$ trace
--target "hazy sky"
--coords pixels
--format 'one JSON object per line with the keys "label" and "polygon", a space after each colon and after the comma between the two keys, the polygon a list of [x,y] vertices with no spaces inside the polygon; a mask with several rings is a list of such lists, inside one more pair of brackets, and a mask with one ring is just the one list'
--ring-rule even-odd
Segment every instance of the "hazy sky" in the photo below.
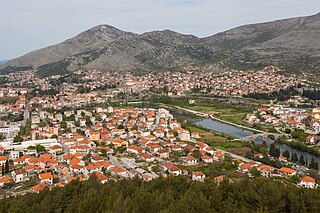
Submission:
{"label": "hazy sky", "polygon": [[138,33],[155,30],[169,29],[183,33],[196,35],[202,37],[210,35],[244,24],[269,21],[291,17],[310,15],[320,12],[320,0],[0,0],[0,59],[11,59],[33,50],[60,42],[98,24],[109,24],[126,31],[130,31]]}

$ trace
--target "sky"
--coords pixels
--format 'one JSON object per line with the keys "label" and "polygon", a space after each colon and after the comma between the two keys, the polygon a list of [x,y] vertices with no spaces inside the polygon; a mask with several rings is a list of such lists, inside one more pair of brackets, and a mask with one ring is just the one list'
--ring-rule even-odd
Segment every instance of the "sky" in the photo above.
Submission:
{"label": "sky", "polygon": [[292,17],[312,15],[320,12],[320,0],[0,0],[0,60],[8,59],[12,59],[34,50],[61,42],[79,33],[99,24],[108,24],[116,27],[122,30],[139,33],[156,30],[170,29],[182,33],[195,35],[199,37],[204,37],[242,25],[246,24],[263,22]]}

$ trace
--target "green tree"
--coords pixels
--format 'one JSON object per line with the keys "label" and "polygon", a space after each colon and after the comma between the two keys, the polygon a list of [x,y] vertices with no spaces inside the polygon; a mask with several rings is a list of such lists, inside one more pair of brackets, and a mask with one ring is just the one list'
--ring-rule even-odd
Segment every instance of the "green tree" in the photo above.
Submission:
{"label": "green tree", "polygon": [[81,113],[81,117],[85,117],[85,112],[82,111]]}
{"label": "green tree", "polygon": [[269,155],[270,155],[277,158],[280,156],[280,149],[275,146],[275,143],[271,144],[269,151]]}
{"label": "green tree", "polygon": [[261,175],[260,171],[258,170],[256,169],[258,168],[253,168],[251,169],[251,173],[252,173],[254,177],[260,177]]}
{"label": "green tree", "polygon": [[135,125],[131,128],[132,132],[134,130],[138,130],[138,126],[136,125]]}
{"label": "green tree", "polygon": [[65,121],[61,121],[60,123],[60,127],[64,129],[68,128],[67,127],[67,123]]}
{"label": "green tree", "polygon": [[320,181],[320,175],[317,170],[311,169],[309,171],[309,176],[315,179],[317,183],[318,182]]}
{"label": "green tree", "polygon": [[45,127],[47,124],[45,122],[41,121],[42,122],[38,123],[38,126],[41,127]]}
{"label": "green tree", "polygon": [[230,162],[224,162],[223,165],[224,169],[229,170],[233,167],[232,166]]}
{"label": "green tree", "polygon": [[249,159],[252,159],[253,157],[253,155],[251,151],[247,151],[245,154],[245,157]]}
{"label": "green tree", "polygon": [[51,137],[51,139],[57,139],[59,137],[55,134],[54,133]]}
{"label": "green tree", "polygon": [[38,153],[42,152],[46,152],[46,150],[44,146],[37,144],[35,147]]}
{"label": "green tree", "polygon": [[6,174],[9,173],[9,161],[7,160],[5,164],[5,172]]}
{"label": "green tree", "polygon": [[[309,190],[298,188],[292,184],[284,184],[280,181],[276,181],[259,177],[252,179],[243,177],[242,179],[231,184],[227,181],[221,183],[219,186],[210,178],[203,182],[190,181],[190,179],[182,176],[176,177],[162,178],[162,177],[146,182],[138,178],[126,179],[120,179],[117,181],[111,181],[101,185],[94,173],[87,181],[72,181],[64,187],[57,187],[51,190],[45,190],[39,193],[3,199],[0,200],[0,212],[6,213],[13,212],[48,212],[48,209],[52,209],[56,212],[170,212],[234,212],[235,210],[239,212],[294,212],[297,210],[304,212],[318,212],[319,206],[319,189]],[[295,182],[300,179],[294,176],[291,181]],[[6,183],[5,187],[10,186]]]}
{"label": "green tree", "polygon": [[22,142],[23,140],[23,138],[18,135],[14,137],[13,142]]}
{"label": "green tree", "polygon": [[5,138],[4,134],[0,133],[0,140],[4,140],[6,137]]}
{"label": "green tree", "polygon": [[290,152],[288,150],[284,150],[286,151],[283,151],[282,156],[286,157],[289,161],[290,157]]}
{"label": "green tree", "polygon": [[306,165],[305,164],[304,156],[301,154],[299,159],[299,163],[302,165]]}
{"label": "green tree", "polygon": [[291,159],[293,162],[297,162],[298,161],[298,157],[297,153],[295,153],[292,155],[292,159]]}
{"label": "green tree", "polygon": [[92,124],[92,122],[89,116],[86,116],[86,120],[85,124],[86,122],[86,126],[91,126]]}
{"label": "green tree", "polygon": [[199,150],[194,150],[192,153],[193,157],[198,158],[200,158],[202,155]]}
{"label": "green tree", "polygon": [[317,163],[313,157],[312,156],[311,161],[309,165],[310,170],[311,169],[318,170],[319,168],[318,161]]}
{"label": "green tree", "polygon": [[34,146],[30,146],[26,149],[31,150],[35,150],[37,148]]}
{"label": "green tree", "polygon": [[107,151],[104,149],[100,149],[101,155],[103,156],[107,156]]}
{"label": "green tree", "polygon": [[268,151],[267,148],[261,147],[259,150],[259,152],[263,154],[263,155],[267,155]]}

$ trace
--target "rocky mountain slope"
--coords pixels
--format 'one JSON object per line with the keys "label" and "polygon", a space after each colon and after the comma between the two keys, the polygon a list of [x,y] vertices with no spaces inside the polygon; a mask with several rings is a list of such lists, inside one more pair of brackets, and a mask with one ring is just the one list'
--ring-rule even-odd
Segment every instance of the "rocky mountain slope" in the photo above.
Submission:
{"label": "rocky mountain slope", "polygon": [[312,16],[280,20],[266,23],[247,25],[235,28],[228,31],[211,36],[203,39],[205,43],[213,45],[218,52],[226,57],[226,61],[232,64],[266,64],[274,64],[287,67],[288,68],[295,71],[303,71],[320,72],[320,66],[319,60],[320,56],[320,13]]}
{"label": "rocky mountain slope", "polygon": [[320,68],[320,13],[313,16],[294,18],[264,23],[241,26],[206,38],[201,38],[191,35],[185,35],[168,30],[150,32],[139,34],[125,32],[108,25],[99,25],[61,43],[31,52],[21,57],[12,60],[1,66],[3,72],[31,67],[38,70],[41,74],[46,75],[67,72],[79,69],[98,69],[104,71],[111,71],[132,70],[147,71],[173,68],[190,64],[223,62],[228,65],[240,67],[253,67],[273,64],[286,67],[294,71],[307,71],[318,72]]}

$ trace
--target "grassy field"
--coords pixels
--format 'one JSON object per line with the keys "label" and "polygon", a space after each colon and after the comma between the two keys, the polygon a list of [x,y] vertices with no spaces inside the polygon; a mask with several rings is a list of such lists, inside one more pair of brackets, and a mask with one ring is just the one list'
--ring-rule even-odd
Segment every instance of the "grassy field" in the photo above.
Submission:
{"label": "grassy field", "polygon": [[249,125],[243,121],[243,120],[248,113],[252,113],[253,109],[254,108],[241,107],[223,103],[217,103],[213,102],[212,104],[208,105],[190,105],[186,106],[186,108],[207,113],[214,114],[214,116],[227,121],[243,125]]}
{"label": "grassy field", "polygon": [[243,143],[239,141],[230,141],[232,138],[225,135],[224,134],[211,131],[189,124],[183,124],[184,128],[188,129],[191,132],[199,132],[199,133],[201,137],[198,141],[202,141],[215,148],[221,149],[226,151],[231,148],[239,148],[246,147],[246,144]]}
{"label": "grassy field", "polygon": [[187,129],[191,132],[197,132],[199,133],[201,138],[197,140],[205,142],[209,141],[222,142],[223,142],[229,139],[227,137],[220,133],[218,133],[201,128],[198,127],[190,124],[183,124],[183,127]]}
{"label": "grassy field", "polygon": [[226,151],[231,148],[239,148],[246,147],[246,144],[243,143],[238,141],[226,141],[222,142],[214,141],[207,141],[206,143],[216,148],[221,149]]}

